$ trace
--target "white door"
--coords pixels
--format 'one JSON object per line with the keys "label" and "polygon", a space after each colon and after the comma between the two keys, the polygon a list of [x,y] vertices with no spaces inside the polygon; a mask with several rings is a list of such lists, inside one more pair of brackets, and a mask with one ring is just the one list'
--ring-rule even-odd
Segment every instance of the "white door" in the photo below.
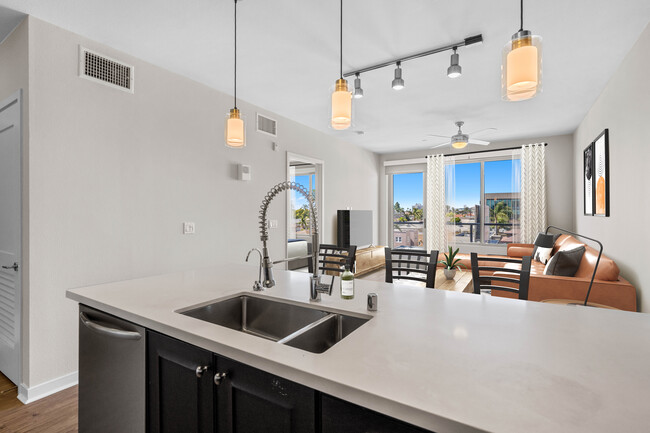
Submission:
{"label": "white door", "polygon": [[21,113],[21,91],[0,103],[0,371],[14,383],[19,385],[20,377],[20,359],[21,279]]}

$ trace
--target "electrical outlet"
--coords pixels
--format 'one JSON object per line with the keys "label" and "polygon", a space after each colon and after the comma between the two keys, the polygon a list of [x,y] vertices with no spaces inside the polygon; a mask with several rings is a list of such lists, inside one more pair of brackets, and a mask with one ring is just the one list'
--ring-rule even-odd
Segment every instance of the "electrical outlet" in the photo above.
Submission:
{"label": "electrical outlet", "polygon": [[269,222],[269,226],[271,229],[275,229],[278,228],[278,220],[274,219],[271,219]]}
{"label": "electrical outlet", "polygon": [[195,234],[195,223],[193,222],[183,222],[183,234]]}

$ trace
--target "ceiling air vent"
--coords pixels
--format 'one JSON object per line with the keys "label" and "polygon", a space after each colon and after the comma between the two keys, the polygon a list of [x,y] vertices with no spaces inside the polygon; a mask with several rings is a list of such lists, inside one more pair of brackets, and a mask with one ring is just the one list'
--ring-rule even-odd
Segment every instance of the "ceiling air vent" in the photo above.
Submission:
{"label": "ceiling air vent", "polygon": [[270,135],[277,138],[277,124],[276,120],[267,117],[257,113],[257,131]]}
{"label": "ceiling air vent", "polygon": [[132,93],[134,92],[134,68],[109,57],[102,55],[80,46],[79,57],[79,76],[115,88]]}

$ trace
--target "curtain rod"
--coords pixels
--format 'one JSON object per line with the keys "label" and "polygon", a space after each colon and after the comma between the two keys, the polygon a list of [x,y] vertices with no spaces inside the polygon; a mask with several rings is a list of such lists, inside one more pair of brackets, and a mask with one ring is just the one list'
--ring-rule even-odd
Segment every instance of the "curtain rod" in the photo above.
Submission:
{"label": "curtain rod", "polygon": [[[443,156],[456,156],[467,155],[483,153],[490,152],[502,151],[513,150],[518,150],[527,145],[524,145],[520,146],[516,146],[507,148],[503,148],[487,150],[476,151],[466,152],[447,154],[443,154]],[[542,143],[538,143],[543,145],[546,146],[549,144],[546,142]]]}
{"label": "curtain rod", "polygon": [[[426,163],[426,157],[399,160],[390,160],[384,161],[384,166],[407,165],[409,164]],[[467,152],[448,154],[441,154],[446,157],[453,156],[460,156],[464,155],[484,153],[491,152],[496,152],[512,150],[520,150],[525,145],[519,146],[505,148],[477,151]],[[545,141],[542,145],[546,146],[549,144]]]}

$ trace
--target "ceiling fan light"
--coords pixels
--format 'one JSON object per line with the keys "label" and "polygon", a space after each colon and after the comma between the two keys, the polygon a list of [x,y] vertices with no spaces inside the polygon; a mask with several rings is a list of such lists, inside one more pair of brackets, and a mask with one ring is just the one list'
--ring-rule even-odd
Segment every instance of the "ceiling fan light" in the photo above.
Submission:
{"label": "ceiling fan light", "polygon": [[466,147],[468,143],[470,137],[466,134],[458,134],[453,136],[452,135],[451,143],[452,147],[458,149],[462,149]]}
{"label": "ceiling fan light", "polygon": [[449,67],[448,66],[447,74],[449,78],[456,78],[461,76],[462,74],[462,68],[459,64],[459,56],[457,53],[455,48],[454,47],[454,52],[451,56],[451,63]]}
{"label": "ceiling fan light", "polygon": [[336,81],[336,86],[331,98],[331,127],[336,130],[343,130],[351,126],[352,112],[352,104],[351,100],[352,96],[348,89],[348,85],[347,80],[341,78]]}
{"label": "ceiling fan light", "polygon": [[395,90],[400,90],[404,88],[404,81],[402,78],[401,62],[397,62],[397,66],[395,70],[394,80],[392,82],[392,88]]}

